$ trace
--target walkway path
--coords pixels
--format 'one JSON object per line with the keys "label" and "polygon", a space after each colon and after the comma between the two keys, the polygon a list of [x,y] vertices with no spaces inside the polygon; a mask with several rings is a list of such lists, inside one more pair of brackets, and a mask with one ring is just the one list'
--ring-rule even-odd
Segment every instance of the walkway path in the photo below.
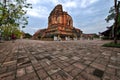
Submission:
{"label": "walkway path", "polygon": [[120,80],[120,48],[109,48],[101,47],[99,46],[106,42],[104,42],[99,40],[87,41],[88,40],[80,41],[44,41],[26,40],[18,40],[14,43],[10,42],[10,41],[2,43],[0,43],[0,80]]}

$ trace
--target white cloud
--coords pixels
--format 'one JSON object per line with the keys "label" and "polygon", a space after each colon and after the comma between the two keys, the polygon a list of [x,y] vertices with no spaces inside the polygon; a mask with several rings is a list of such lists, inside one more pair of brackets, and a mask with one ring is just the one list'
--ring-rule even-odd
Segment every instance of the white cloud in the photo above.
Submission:
{"label": "white cloud", "polygon": [[54,4],[58,4],[60,2],[57,0],[27,0],[27,2],[33,4],[33,5],[40,4],[45,4],[46,2],[46,4],[50,3]]}
{"label": "white cloud", "polygon": [[[43,29],[47,24],[48,18],[49,14],[54,7],[58,4],[62,4],[63,5],[63,9],[66,11],[72,16],[74,25],[76,27],[78,27],[86,33],[90,33],[94,32],[96,33],[100,31],[104,31],[105,30],[107,25],[110,25],[104,22],[106,21],[104,19],[106,14],[107,16],[106,9],[110,6],[111,6],[113,2],[111,2],[111,5],[109,3],[108,7],[106,7],[102,6],[102,4],[100,3],[102,7],[104,8],[101,8],[99,7],[100,5],[96,6],[95,6],[98,1],[103,1],[101,0],[28,0],[28,2],[32,3],[33,7],[33,9],[29,9],[27,14],[31,17],[35,17],[31,19],[34,19],[35,20],[31,20],[30,18],[31,22],[29,22],[34,24],[29,25],[31,26],[40,27],[40,26],[44,26]],[[41,28],[35,28],[29,27],[24,30],[27,31],[31,33],[37,32],[36,31]],[[43,22],[43,24],[41,23],[38,22]],[[112,0],[108,0],[109,2]],[[35,19],[36,17],[37,19],[36,21]],[[104,1],[106,0],[102,0]],[[36,22],[34,23],[32,22]],[[39,18],[41,19],[38,19]]]}
{"label": "white cloud", "polygon": [[27,0],[27,2],[33,4],[37,4],[41,2],[41,0]]}
{"label": "white cloud", "polygon": [[[58,0],[27,0],[27,2],[31,3],[33,7],[31,10],[29,9],[27,14],[34,17],[43,18],[47,18],[49,16],[50,10],[48,10],[48,6],[41,6],[44,4],[45,5],[46,4],[56,6],[58,4],[62,4],[63,5],[63,9],[69,11],[70,13],[69,9],[78,8],[78,7],[85,8],[94,3],[98,1],[99,0],[62,0],[64,1]],[[83,10],[87,12],[84,13],[92,13],[93,11],[93,9],[88,9],[90,10]]]}
{"label": "white cloud", "polygon": [[113,24],[113,21],[109,22],[111,23],[107,23],[102,20],[96,20],[98,21],[94,22],[94,24],[90,25],[89,24],[84,27],[80,28],[82,29],[84,33],[96,33],[105,31],[107,28],[105,27],[110,26]]}
{"label": "white cloud", "polygon": [[93,4],[94,3],[95,3],[99,0],[80,0],[81,4],[80,2],[80,6],[81,8],[85,8]]}
{"label": "white cloud", "polygon": [[59,4],[59,1],[57,0],[47,0],[45,1],[52,2],[54,4]]}
{"label": "white cloud", "polygon": [[41,28],[33,27],[27,27],[23,30],[37,30]]}
{"label": "white cloud", "polygon": [[63,2],[62,2],[58,0],[27,0],[27,2],[32,4],[33,8],[32,9],[28,9],[27,14],[30,16],[41,18],[47,18],[49,16],[50,10],[47,9],[49,9],[48,6],[44,6],[40,4],[46,4],[50,5],[50,4],[54,6],[56,6],[58,4],[62,4],[64,9],[67,10],[65,9],[72,8],[76,8],[77,6],[76,1],[72,1],[70,0]]}
{"label": "white cloud", "polygon": [[38,6],[38,7],[31,9],[28,10],[27,13],[29,16],[40,18],[47,18],[49,13],[48,9],[46,7],[42,6]]}
{"label": "white cloud", "polygon": [[61,4],[65,7],[63,8],[69,8],[67,7],[72,8],[74,8],[78,5],[76,4],[78,0],[70,1],[72,0],[64,0],[66,1],[62,0],[64,1],[56,0],[43,0],[42,3],[50,3],[48,4],[53,3],[50,5],[56,6],[57,4]]}
{"label": "white cloud", "polygon": [[29,33],[33,35],[36,31],[40,29],[41,28],[33,27],[27,27],[23,29],[23,31]]}
{"label": "white cloud", "polygon": [[97,11],[94,7],[90,7],[90,8],[84,10],[83,13],[86,14],[92,14],[97,12],[98,10]]}
{"label": "white cloud", "polygon": [[64,9],[71,8],[76,8],[77,7],[77,3],[74,1],[67,1],[69,2],[61,3],[62,4],[63,4],[64,8],[63,6]]}

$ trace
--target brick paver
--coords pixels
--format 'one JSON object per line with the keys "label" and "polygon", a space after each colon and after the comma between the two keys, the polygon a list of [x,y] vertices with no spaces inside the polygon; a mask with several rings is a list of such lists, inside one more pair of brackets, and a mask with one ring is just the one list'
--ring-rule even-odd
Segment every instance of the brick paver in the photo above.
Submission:
{"label": "brick paver", "polygon": [[67,41],[45,41],[25,40],[16,40],[14,44],[10,41],[4,42],[5,43],[0,43],[0,80],[120,80],[120,48],[108,48],[102,47],[100,46],[108,41],[95,40],[91,40]]}

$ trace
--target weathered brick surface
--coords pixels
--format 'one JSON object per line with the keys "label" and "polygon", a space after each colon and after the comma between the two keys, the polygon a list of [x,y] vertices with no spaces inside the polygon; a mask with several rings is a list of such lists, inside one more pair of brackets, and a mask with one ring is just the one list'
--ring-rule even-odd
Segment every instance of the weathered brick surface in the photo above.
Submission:
{"label": "weathered brick surface", "polygon": [[27,73],[30,73],[34,71],[32,66],[29,66],[25,68]]}
{"label": "weathered brick surface", "polygon": [[[53,41],[43,41],[25,40],[16,40],[15,43],[13,43],[9,41],[2,43],[0,43],[0,80],[119,80],[120,78],[120,49],[118,48],[108,48],[99,46],[106,42],[104,41],[97,40],[89,41],[91,40],[69,41],[59,41],[61,42]],[[98,73],[95,72],[98,71]]]}
{"label": "weathered brick surface", "polygon": [[43,80],[53,80],[49,77],[48,77]]}
{"label": "weathered brick surface", "polygon": [[49,76],[48,75],[45,71],[46,70],[41,69],[37,71],[37,73],[41,79],[44,79]]}
{"label": "weathered brick surface", "polygon": [[53,79],[54,80],[65,80],[62,78],[63,77],[58,74],[59,73],[54,73],[56,74],[51,75]]}
{"label": "weathered brick surface", "polygon": [[12,72],[8,72],[6,73],[0,74],[0,80],[14,80],[15,78],[15,72],[11,71]]}
{"label": "weathered brick surface", "polygon": [[66,66],[63,70],[67,72],[68,72],[72,71],[75,67],[72,65],[67,67]]}
{"label": "weathered brick surface", "polygon": [[82,69],[82,70],[86,68],[86,65],[85,65],[81,63],[77,62],[73,64],[75,67]]}
{"label": "weathered brick surface", "polygon": [[73,77],[77,76],[81,71],[82,70],[78,68],[74,68],[73,70],[68,73]]}
{"label": "weathered brick surface", "polygon": [[23,76],[16,78],[16,80],[39,80],[39,79],[36,75],[35,73],[29,73],[31,74],[27,74]]}
{"label": "weathered brick surface", "polygon": [[18,69],[17,71],[17,75],[15,76],[20,77],[26,74],[25,72],[25,68],[21,68],[23,69]]}
{"label": "weathered brick surface", "polygon": [[85,72],[82,72],[80,75],[86,80],[99,80],[101,79],[97,77],[92,75]]}
{"label": "weathered brick surface", "polygon": [[91,66],[93,67],[101,70],[104,71],[106,66],[105,66],[101,64],[96,63],[92,63]]}

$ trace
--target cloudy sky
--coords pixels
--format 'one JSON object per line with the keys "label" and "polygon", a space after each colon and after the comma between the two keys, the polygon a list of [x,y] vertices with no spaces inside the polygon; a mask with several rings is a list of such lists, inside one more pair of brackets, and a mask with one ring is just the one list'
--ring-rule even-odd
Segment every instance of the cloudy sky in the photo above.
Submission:
{"label": "cloudy sky", "polygon": [[83,32],[84,33],[96,33],[101,32],[107,29],[106,28],[106,27],[111,25],[112,23],[113,25],[113,21],[112,21],[108,23],[105,22],[105,19],[108,14],[110,7],[114,5],[114,0],[28,0],[28,2],[32,4],[33,8],[28,10],[27,15],[28,17],[29,15],[29,20],[28,18],[29,23],[27,27],[23,29],[26,33],[27,32],[31,34],[34,34],[37,30],[45,28],[47,28],[48,24],[48,17],[50,13],[57,4],[62,4],[63,8],[63,10],[69,12],[67,13],[71,15],[73,19],[74,27],[81,29]]}

